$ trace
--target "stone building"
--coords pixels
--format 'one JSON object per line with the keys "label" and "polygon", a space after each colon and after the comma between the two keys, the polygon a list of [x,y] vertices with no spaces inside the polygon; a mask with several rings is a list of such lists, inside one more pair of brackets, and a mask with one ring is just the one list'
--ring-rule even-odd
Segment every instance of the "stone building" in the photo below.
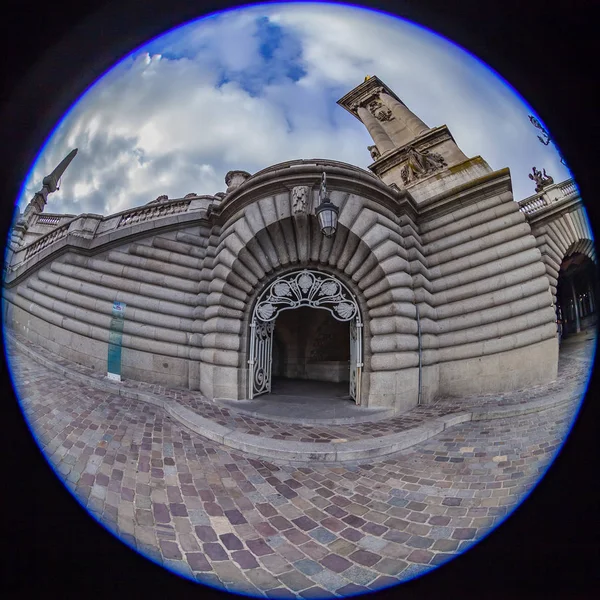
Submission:
{"label": "stone building", "polygon": [[[226,174],[226,193],[170,200],[166,197],[114,215],[42,215],[46,195],[16,224],[8,254],[3,292],[5,322],[36,343],[65,358],[87,365],[116,378],[122,377],[199,390],[209,398],[244,399],[270,392],[274,378],[339,383],[354,401],[364,407],[389,407],[401,412],[441,396],[501,392],[541,384],[556,378],[558,355],[556,311],[559,304],[575,330],[596,314],[593,237],[575,183],[542,181],[535,195],[515,203],[508,169],[493,171],[481,156],[466,157],[445,125],[429,128],[378,77],[369,77],[337,102],[365,125],[373,140],[369,170],[330,160],[297,160],[275,165],[252,175],[240,170]],[[587,281],[575,290],[562,275],[587,264]],[[323,229],[327,216],[332,218],[333,229]]]}

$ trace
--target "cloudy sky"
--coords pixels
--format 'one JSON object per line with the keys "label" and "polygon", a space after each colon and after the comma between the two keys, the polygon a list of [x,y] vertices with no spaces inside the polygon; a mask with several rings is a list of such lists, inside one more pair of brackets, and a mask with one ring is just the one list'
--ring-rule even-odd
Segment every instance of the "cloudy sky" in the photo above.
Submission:
{"label": "cloudy sky", "polygon": [[18,205],[23,209],[44,178],[73,147],[80,150],[62,180],[60,190],[50,196],[46,212],[109,214],[147,203],[163,193],[174,199],[189,193],[212,194],[225,190],[224,175],[233,168],[253,173],[275,163],[300,158],[330,158],[366,168],[372,161],[366,147],[373,143],[363,125],[335,103],[339,98],[364,80],[365,74],[376,75],[431,127],[446,124],[467,156],[481,155],[495,169],[510,167],[516,200],[532,195],[535,185],[527,178],[532,166],[544,167],[558,182],[570,176],[553,147],[540,144],[527,116],[533,111],[489,69],[445,39],[412,24],[372,11],[339,5],[294,3],[256,6],[223,13],[195,21],[170,32],[132,52],[103,77],[72,107],[43,148],[28,178]]}

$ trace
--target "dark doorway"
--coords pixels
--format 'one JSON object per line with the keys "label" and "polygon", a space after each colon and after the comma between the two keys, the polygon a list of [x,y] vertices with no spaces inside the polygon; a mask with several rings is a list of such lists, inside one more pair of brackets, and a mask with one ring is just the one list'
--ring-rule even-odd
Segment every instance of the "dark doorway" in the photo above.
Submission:
{"label": "dark doorway", "polygon": [[598,311],[596,302],[599,297],[596,265],[585,255],[578,253],[574,253],[563,260],[559,274],[557,289],[557,319],[559,323],[559,331],[562,338],[575,334],[595,326],[597,322]]}
{"label": "dark doorway", "polygon": [[349,323],[337,321],[328,310],[300,307],[292,310],[282,311],[276,319],[274,331],[272,369],[272,393],[314,396],[349,397],[350,363],[350,340]]}

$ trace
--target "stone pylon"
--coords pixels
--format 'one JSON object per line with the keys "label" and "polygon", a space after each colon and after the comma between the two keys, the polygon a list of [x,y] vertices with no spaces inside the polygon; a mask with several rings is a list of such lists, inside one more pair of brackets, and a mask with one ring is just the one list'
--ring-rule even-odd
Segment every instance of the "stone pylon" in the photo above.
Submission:
{"label": "stone pylon", "polygon": [[42,188],[36,192],[25,209],[24,213],[17,218],[11,233],[11,241],[12,245],[21,245],[23,240],[24,235],[35,215],[42,213],[46,205],[49,194],[55,192],[58,188],[58,183],[67,168],[79,150],[76,148],[71,151],[50,174],[45,177],[42,182]]}
{"label": "stone pylon", "polygon": [[[374,142],[368,149],[374,162],[369,168],[387,184],[394,184],[400,188],[405,188],[419,183],[433,174],[439,174],[468,160],[467,156],[461,151],[448,129],[445,125],[431,128],[406,106],[404,102],[383,82],[377,76],[370,76],[336,102],[365,125]],[[477,175],[491,171],[487,165],[482,165]]]}

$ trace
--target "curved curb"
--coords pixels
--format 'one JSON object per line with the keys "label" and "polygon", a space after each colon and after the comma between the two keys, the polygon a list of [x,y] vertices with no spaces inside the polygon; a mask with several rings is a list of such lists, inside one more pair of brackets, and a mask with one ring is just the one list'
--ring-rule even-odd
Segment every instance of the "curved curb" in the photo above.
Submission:
{"label": "curved curb", "polygon": [[154,394],[126,389],[118,383],[96,379],[51,362],[10,335],[5,332],[5,338],[29,358],[70,379],[127,399],[139,400],[161,408],[179,424],[203,437],[233,449],[242,451],[263,458],[300,462],[340,463],[357,461],[390,455],[424,441],[455,425],[471,421],[481,421],[530,414],[555,407],[573,400],[573,393],[565,394],[554,399],[532,401],[525,404],[494,407],[490,409],[479,407],[434,418],[423,424],[401,432],[377,438],[345,442],[316,443],[278,440],[239,432],[234,429],[220,425],[199,415],[176,401],[167,401]]}
{"label": "curved curb", "polygon": [[[336,425],[343,425],[369,423],[375,423],[385,419],[398,416],[394,409],[389,408],[361,409],[368,412],[356,416],[348,417],[329,417],[320,419],[300,418],[287,417],[283,415],[268,415],[245,407],[250,403],[248,400],[239,400],[239,401],[215,398],[213,402],[218,406],[225,409],[232,410],[239,414],[260,420],[270,420],[280,423],[289,423],[299,425],[317,426]],[[368,411],[372,411],[369,415]]]}

